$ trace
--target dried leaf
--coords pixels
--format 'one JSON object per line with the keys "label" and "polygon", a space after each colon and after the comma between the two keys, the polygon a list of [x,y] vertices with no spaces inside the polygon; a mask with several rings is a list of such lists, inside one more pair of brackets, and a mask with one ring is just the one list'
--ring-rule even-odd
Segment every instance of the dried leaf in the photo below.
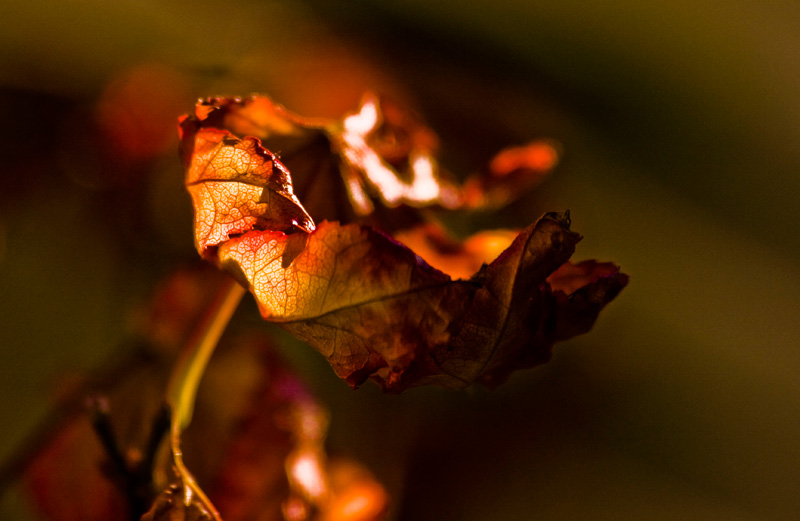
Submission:
{"label": "dried leaf", "polygon": [[[448,276],[430,267],[410,250],[371,228],[354,224],[346,226],[325,222],[311,235],[286,235],[279,232],[252,232],[219,247],[220,266],[239,275],[255,295],[263,316],[277,322],[300,338],[308,341],[328,358],[338,375],[354,385],[359,385],[369,376],[386,367],[391,374],[400,374],[413,359],[416,346],[442,344],[450,335],[451,322],[467,301],[473,285],[465,281],[452,282]],[[301,250],[286,264],[286,253],[290,250]]]}
{"label": "dried leaf", "polygon": [[357,112],[346,116],[334,133],[334,142],[338,144],[339,152],[342,157],[342,172],[345,177],[358,179],[359,185],[350,187],[351,199],[360,215],[367,215],[373,211],[373,201],[392,209],[401,205],[417,207],[440,205],[452,209],[460,204],[458,189],[447,173],[440,169],[434,157],[437,141],[435,134],[426,127],[416,115],[401,109],[390,101],[368,94]]}
{"label": "dried leaf", "polygon": [[462,193],[462,208],[475,209],[498,208],[526,193],[545,179],[559,161],[559,145],[552,140],[531,141],[523,146],[510,147],[499,152],[490,162],[487,173],[470,176],[465,182]]}
{"label": "dried leaf", "polygon": [[406,206],[418,208],[431,206],[452,209],[470,209],[500,206],[520,196],[543,179],[558,162],[557,145],[551,141],[538,141],[504,150],[495,157],[484,172],[470,176],[463,187],[456,183],[453,175],[442,168],[436,159],[438,139],[416,114],[401,107],[389,99],[368,93],[357,110],[338,121],[300,117],[264,96],[256,95],[246,98],[209,98],[198,102],[194,115],[181,118],[181,129],[184,162],[192,162],[195,136],[205,129],[224,129],[239,137],[252,136],[258,138],[264,147],[274,152],[292,173],[295,191],[303,205],[316,220],[334,220],[349,222],[358,217],[377,216],[384,231],[392,231],[419,224],[419,219],[406,212],[400,220],[396,211],[390,220],[381,214],[383,210]]}
{"label": "dried leaf", "polygon": [[[503,380],[511,371],[547,361],[557,331],[561,340],[573,335],[568,323],[557,329],[560,314],[576,314],[577,298],[557,301],[546,282],[547,277],[569,259],[580,236],[570,231],[567,217],[551,213],[520,234],[504,254],[469,280],[455,280],[428,265],[406,247],[369,227],[322,222],[315,233],[287,235],[280,232],[252,232],[223,244],[219,250],[220,266],[238,275],[256,297],[263,316],[305,340],[326,356],[337,374],[355,387],[371,376],[386,391],[400,391],[413,386],[430,383],[459,388],[478,381],[493,385]],[[598,309],[616,295],[627,279],[615,272],[602,276],[608,287],[589,281]]]}
{"label": "dried leaf", "polygon": [[254,229],[290,231],[295,230],[311,231],[315,228],[312,220],[294,195],[288,172],[273,154],[263,149],[257,139],[250,137],[239,139],[228,132],[204,129],[194,134],[193,153],[187,169],[186,186],[192,196],[195,208],[195,235],[197,248],[205,256],[213,255],[213,248],[232,237]]}
{"label": "dried leaf", "polygon": [[342,182],[338,158],[333,151],[332,134],[325,129],[334,125],[332,121],[301,118],[263,96],[253,96],[247,99],[233,98],[210,98],[198,101],[194,115],[183,117],[180,122],[181,146],[184,163],[188,166],[193,159],[196,137],[204,129],[224,129],[239,137],[253,136],[259,139],[263,147],[272,151],[293,174],[293,184],[294,192],[305,208],[314,214],[316,220],[352,220],[356,215],[348,200],[347,183]]}
{"label": "dried leaf", "polygon": [[599,313],[607,302],[619,293],[628,281],[628,276],[619,272],[619,267],[612,263],[587,260],[577,264],[565,263],[555,272],[548,277],[548,282],[552,288],[558,303],[560,312],[558,316],[554,336],[556,340],[566,339],[589,331]]}
{"label": "dried leaf", "polygon": [[445,232],[440,226],[428,223],[406,230],[399,231],[394,234],[395,239],[411,249],[432,266],[442,271],[446,271],[452,278],[470,278],[485,264],[489,263],[501,254],[512,242],[517,235],[519,231],[503,230],[485,230],[472,235],[463,241],[456,240]]}
{"label": "dried leaf", "polygon": [[[435,205],[451,208],[499,204],[536,182],[557,161],[557,151],[551,143],[539,142],[502,151],[491,165],[489,179],[473,178],[463,192],[435,162],[436,137],[416,117],[374,96],[367,96],[359,111],[338,122],[308,120],[292,114],[261,96],[243,100],[210,99],[199,103],[195,115],[181,121],[184,142],[223,124],[224,131],[251,133],[271,146],[289,144],[292,160],[321,138],[330,148],[285,181],[307,185],[334,174],[345,188],[357,219],[347,219],[348,224],[324,221],[311,233],[294,233],[296,228],[252,229],[218,243],[218,264],[254,293],[263,317],[278,324],[310,344],[328,358],[336,373],[355,387],[371,377],[385,390],[396,392],[415,386],[432,383],[457,388],[479,382],[494,386],[515,370],[547,361],[553,343],[588,329],[599,311],[628,281],[615,266],[585,270],[584,275],[571,278],[583,284],[566,292],[567,271],[554,275],[557,291],[552,291],[547,278],[569,259],[580,236],[569,230],[569,215],[548,214],[519,234],[507,248],[509,232],[496,233],[462,244],[451,240],[438,228],[407,208]],[[455,279],[419,257],[408,245],[414,245],[426,259],[454,275]],[[188,148],[184,147],[185,162],[194,164]],[[400,213],[390,218],[387,210],[394,207]],[[195,200],[202,208],[212,203]],[[306,206],[315,218],[314,207]]]}

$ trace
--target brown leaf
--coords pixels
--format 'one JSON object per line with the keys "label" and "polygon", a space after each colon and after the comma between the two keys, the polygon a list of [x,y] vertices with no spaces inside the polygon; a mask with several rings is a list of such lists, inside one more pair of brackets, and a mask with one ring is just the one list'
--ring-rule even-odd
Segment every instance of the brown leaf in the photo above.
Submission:
{"label": "brown leaf", "polygon": [[[220,266],[238,275],[255,295],[263,316],[280,324],[300,338],[310,343],[327,357],[338,375],[357,386],[380,369],[399,375],[413,359],[418,346],[442,344],[450,335],[451,323],[465,304],[473,285],[464,281],[452,282],[448,276],[432,268],[405,247],[369,227],[323,222],[314,234],[288,236],[279,232],[252,232],[221,246],[219,252]],[[285,252],[293,248],[302,250],[289,263],[285,263]]]}
{"label": "brown leaf", "polygon": [[339,121],[305,118],[292,113],[263,95],[246,98],[211,98],[199,101],[194,116],[181,119],[184,163],[192,162],[194,136],[204,129],[223,129],[240,137],[251,136],[258,138],[263,146],[275,152],[292,173],[296,192],[306,209],[318,220],[352,221],[355,217],[365,217],[385,207],[395,208],[401,205],[454,207],[460,204],[459,188],[451,181],[451,176],[440,168],[434,157],[437,141],[435,134],[423,124],[419,118],[388,100],[370,94],[365,97],[359,110],[344,117]]}
{"label": "brown leaf", "polygon": [[[183,141],[222,125],[226,132],[253,133],[270,146],[285,146],[298,161],[316,141],[328,143],[327,153],[315,148],[314,162],[299,163],[303,168],[294,174],[298,186],[337,175],[361,224],[324,222],[312,233],[294,233],[292,228],[256,229],[218,241],[218,264],[252,290],[264,318],[277,323],[310,344],[328,358],[336,373],[355,387],[370,377],[389,392],[429,383],[459,388],[477,382],[493,385],[502,381],[514,370],[547,361],[552,343],[588,330],[602,307],[627,283],[627,277],[616,271],[572,278],[582,284],[569,293],[562,291],[569,274],[555,275],[558,291],[552,292],[546,279],[569,259],[580,236],[569,230],[569,215],[548,214],[519,234],[508,247],[508,232],[494,233],[462,244],[447,237],[435,224],[423,224],[422,214],[408,211],[409,207],[438,206],[450,208],[497,204],[523,192],[555,164],[558,155],[553,144],[540,141],[502,151],[489,167],[491,180],[473,179],[462,192],[435,162],[436,137],[416,116],[374,96],[366,96],[359,110],[337,122],[308,120],[292,114],[262,96],[243,100],[212,99],[199,103],[195,116],[182,120]],[[437,270],[399,241],[408,240],[428,260],[456,277]],[[192,155],[184,160],[193,165]]]}
{"label": "brown leaf", "polygon": [[[514,370],[548,360],[560,313],[574,313],[575,299],[558,303],[545,279],[571,256],[580,235],[570,231],[567,216],[549,214],[521,233],[502,255],[470,280],[455,280],[428,265],[405,246],[370,228],[353,224],[345,226],[323,222],[312,235],[288,235],[278,232],[252,232],[221,245],[219,255],[221,267],[238,274],[256,297],[263,316],[305,340],[326,356],[337,374],[355,387],[371,376],[385,390],[398,392],[413,386],[430,383],[459,388],[477,381],[495,385]],[[621,276],[610,275],[617,282],[608,289],[593,285],[594,300],[601,308],[625,283]],[[558,330],[561,339],[574,335],[567,324]],[[293,248],[301,251],[286,263],[286,251]]]}
{"label": "brown leaf", "polygon": [[566,339],[589,331],[599,313],[607,302],[614,298],[628,283],[628,275],[619,272],[619,267],[612,263],[587,260],[577,264],[565,263],[547,279],[554,292],[560,309],[554,336],[557,340]]}

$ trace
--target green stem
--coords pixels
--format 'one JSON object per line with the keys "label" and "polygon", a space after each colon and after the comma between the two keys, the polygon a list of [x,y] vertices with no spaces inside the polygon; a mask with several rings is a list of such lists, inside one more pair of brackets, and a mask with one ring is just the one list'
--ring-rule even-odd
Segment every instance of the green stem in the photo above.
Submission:
{"label": "green stem", "polygon": [[174,465],[184,485],[184,499],[187,505],[196,500],[206,506],[215,518],[220,519],[210,502],[196,483],[182,462],[182,452],[180,448],[180,434],[191,422],[197,390],[209,360],[217,344],[246,290],[233,279],[226,279],[196,330],[182,352],[170,377],[167,389],[166,399],[172,413],[171,418],[170,441]]}
{"label": "green stem", "polygon": [[246,290],[233,279],[229,279],[224,282],[197,328],[182,352],[171,375],[167,390],[167,402],[172,410],[172,425],[178,424],[181,431],[190,425],[197,389],[208,362],[217,344]]}

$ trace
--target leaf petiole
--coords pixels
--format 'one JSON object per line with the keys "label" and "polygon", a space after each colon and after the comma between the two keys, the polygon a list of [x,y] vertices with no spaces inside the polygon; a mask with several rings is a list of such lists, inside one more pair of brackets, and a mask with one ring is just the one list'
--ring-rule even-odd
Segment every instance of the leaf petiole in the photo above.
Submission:
{"label": "leaf petiole", "polygon": [[233,279],[229,277],[222,285],[203,318],[181,353],[170,377],[167,389],[166,400],[171,411],[170,444],[174,466],[184,487],[184,501],[187,506],[192,502],[199,502],[209,509],[215,519],[219,519],[213,507],[184,465],[180,445],[180,434],[191,422],[197,390],[210,358],[217,344],[246,290]]}

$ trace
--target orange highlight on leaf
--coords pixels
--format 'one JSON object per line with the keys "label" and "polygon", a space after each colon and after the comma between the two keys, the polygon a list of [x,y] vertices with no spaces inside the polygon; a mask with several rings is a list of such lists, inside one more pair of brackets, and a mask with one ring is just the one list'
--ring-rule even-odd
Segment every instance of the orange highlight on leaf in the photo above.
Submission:
{"label": "orange highlight on leaf", "polygon": [[[245,99],[209,99],[200,102],[195,115],[181,121],[188,186],[195,204],[197,248],[252,291],[264,316],[310,344],[327,358],[338,375],[356,387],[370,377],[385,390],[395,392],[426,383],[460,388],[476,382],[497,386],[513,371],[547,361],[553,343],[585,331],[605,304],[611,301],[628,282],[613,264],[600,277],[553,274],[570,259],[580,235],[570,230],[569,214],[547,214],[518,234],[507,231],[482,232],[461,243],[450,238],[418,209],[428,207],[471,209],[502,205],[542,180],[559,157],[554,143],[540,141],[502,151],[489,166],[489,173],[472,175],[461,187],[435,161],[436,137],[416,116],[377,96],[367,95],[359,110],[335,122],[298,117],[261,95]],[[264,146],[277,150],[293,170],[291,175]],[[578,281],[575,291],[565,292],[568,281]],[[315,229],[311,215],[321,223]]]}
{"label": "orange highlight on leaf", "polygon": [[195,239],[198,250],[204,255],[209,255],[209,250],[231,238],[255,229],[311,232],[314,228],[314,222],[294,195],[290,177],[287,170],[273,154],[263,149],[256,138],[239,139],[227,132],[205,129],[196,133],[192,145],[192,153],[186,175],[186,185],[193,199],[195,210]]}

